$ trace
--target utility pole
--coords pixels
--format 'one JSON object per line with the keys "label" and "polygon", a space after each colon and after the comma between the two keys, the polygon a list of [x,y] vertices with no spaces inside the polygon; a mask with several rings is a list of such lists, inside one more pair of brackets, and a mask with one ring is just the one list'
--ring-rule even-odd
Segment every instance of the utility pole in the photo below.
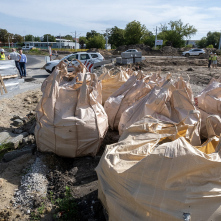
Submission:
{"label": "utility pole", "polygon": [[8,35],[8,40],[9,48],[10,50],[10,42],[9,37]]}
{"label": "utility pole", "polygon": [[218,49],[220,50],[221,46],[221,32],[220,34],[220,38],[219,45]]}
{"label": "utility pole", "polygon": [[75,49],[76,51],[76,47],[77,43],[76,40],[77,42],[76,32],[75,30]]}
{"label": "utility pole", "polygon": [[108,38],[108,29],[106,29],[106,49],[107,51]]}
{"label": "utility pole", "polygon": [[60,50],[61,48],[61,33],[60,35]]}
{"label": "utility pole", "polygon": [[49,46],[48,43],[48,34],[47,37],[47,46]]}
{"label": "utility pole", "polygon": [[81,33],[77,35],[77,34],[76,30],[75,32],[69,32],[72,33],[72,36],[75,35],[74,40],[75,38],[75,52],[77,48],[76,49],[77,45],[77,38]]}
{"label": "utility pole", "polygon": [[156,46],[157,36],[157,27],[156,25],[156,30],[155,43],[155,48],[156,50]]}
{"label": "utility pole", "polygon": [[33,48],[34,46],[33,35],[32,37],[32,40]]}

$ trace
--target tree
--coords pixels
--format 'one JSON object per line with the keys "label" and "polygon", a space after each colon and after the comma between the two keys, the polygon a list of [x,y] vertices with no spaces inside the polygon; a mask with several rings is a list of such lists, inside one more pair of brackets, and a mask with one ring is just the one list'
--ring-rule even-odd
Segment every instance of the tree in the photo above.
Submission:
{"label": "tree", "polygon": [[64,38],[64,39],[73,41],[73,37],[70,35],[66,35]]}
{"label": "tree", "polygon": [[34,41],[34,36],[30,34],[25,36],[25,41]]}
{"label": "tree", "polygon": [[220,37],[220,33],[218,32],[208,32],[207,35],[206,42],[206,46],[211,45],[212,45],[216,48],[218,48]]}
{"label": "tree", "polygon": [[91,30],[91,32],[87,32],[86,35],[86,39],[89,40],[89,39],[94,37],[95,36],[99,35],[100,34],[95,31],[95,30]]}
{"label": "tree", "polygon": [[56,42],[56,38],[52,35],[48,34],[45,34],[43,37],[43,42],[47,42],[47,35],[48,37],[48,42]]}
{"label": "tree", "polygon": [[135,20],[127,24],[125,29],[125,33],[124,37],[125,35],[126,44],[139,44],[141,41],[142,37],[144,37],[144,36],[147,32],[146,26],[144,25],[140,25],[142,24],[138,21],[135,21]]}
{"label": "tree", "polygon": [[83,49],[85,44],[87,44],[87,40],[86,37],[82,36],[80,36],[79,39],[79,44],[81,49]]}
{"label": "tree", "polygon": [[197,29],[193,28],[195,27],[188,24],[188,23],[184,25],[182,21],[180,20],[176,21],[170,21],[168,24],[169,26],[161,24],[161,29],[160,27],[161,32],[158,36],[158,39],[160,39],[164,40],[165,44],[167,42],[171,42],[173,47],[181,47],[185,46],[185,38],[189,38],[197,32]]}
{"label": "tree", "polygon": [[18,34],[15,34],[14,37],[13,42],[15,43],[19,42],[18,43],[24,42],[22,41],[24,40],[22,36]]}
{"label": "tree", "polygon": [[118,46],[125,45],[126,43],[126,41],[124,36],[125,32],[124,29],[121,29],[116,26],[115,26],[111,29],[109,38],[108,42],[113,46],[120,47]]}
{"label": "tree", "polygon": [[145,34],[142,39],[142,43],[144,43],[144,44],[149,46],[152,47],[155,45],[155,35],[154,37],[153,33],[149,32],[150,33]]}
{"label": "tree", "polygon": [[97,48],[104,49],[105,47],[104,48],[105,44],[105,40],[104,36],[100,34],[97,34],[92,37],[90,38],[89,39],[86,46],[87,46],[88,49],[93,48]]}
{"label": "tree", "polygon": [[200,39],[197,43],[197,46],[201,48],[205,48],[207,45],[207,38],[206,37],[202,37],[201,40]]}
{"label": "tree", "polygon": [[3,44],[4,43],[8,42],[8,38],[10,33],[5,29],[0,29],[0,40]]}
{"label": "tree", "polygon": [[36,41],[41,42],[41,41],[40,37],[34,37],[34,41]]}

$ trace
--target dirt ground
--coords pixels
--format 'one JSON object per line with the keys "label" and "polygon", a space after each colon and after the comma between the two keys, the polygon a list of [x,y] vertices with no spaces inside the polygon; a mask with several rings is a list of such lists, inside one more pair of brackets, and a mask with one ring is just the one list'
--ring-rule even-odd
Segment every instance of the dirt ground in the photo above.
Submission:
{"label": "dirt ground", "polygon": [[[71,220],[106,221],[102,205],[97,197],[98,193],[97,177],[95,169],[98,164],[106,145],[117,142],[119,138],[118,131],[113,131],[109,129],[96,157],[87,157],[71,159],[67,158],[63,158],[51,153],[40,153],[37,151],[22,156],[9,162],[0,161],[0,221],[7,220],[62,220],[62,216],[68,211],[57,212],[56,200],[65,198],[66,187],[69,187],[75,203],[77,212]],[[187,74],[189,75],[192,88],[194,95],[200,93],[213,77],[217,79],[220,75],[220,67],[217,69],[208,69],[207,64],[207,60],[201,59],[186,59],[182,58],[176,59],[172,59],[160,57],[156,58],[152,57],[147,59],[139,64],[142,70],[147,73],[154,72],[160,69],[162,74],[172,73],[173,78],[177,78],[181,74],[188,80]],[[31,211],[21,210],[21,205],[13,206],[12,199],[16,191],[20,186],[20,182],[26,171],[38,158],[42,160],[48,169],[46,176],[48,181],[47,192],[47,198],[42,198],[34,197],[34,205]],[[31,112],[33,112],[42,95],[40,89],[16,95],[14,98],[0,100],[0,132],[5,131],[13,132],[17,127],[12,125],[12,119],[14,115],[19,116],[23,118]]]}

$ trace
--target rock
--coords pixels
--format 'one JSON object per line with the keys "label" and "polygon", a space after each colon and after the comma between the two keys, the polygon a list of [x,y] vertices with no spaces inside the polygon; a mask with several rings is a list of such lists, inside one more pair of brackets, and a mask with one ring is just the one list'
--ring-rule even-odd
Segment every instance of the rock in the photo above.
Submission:
{"label": "rock", "polygon": [[8,132],[3,131],[5,132],[0,132],[0,144],[5,142],[7,139],[11,137],[10,133]]}
{"label": "rock", "polygon": [[187,71],[194,71],[194,69],[192,68],[188,68]]}
{"label": "rock", "polygon": [[34,122],[34,123],[29,130],[29,133],[34,135],[35,128],[36,124],[36,122]]}
{"label": "rock", "polygon": [[30,97],[26,97],[25,99],[24,97],[24,101],[26,101],[31,102],[31,98]]}
{"label": "rock", "polygon": [[30,210],[27,210],[27,214],[30,214]]}
{"label": "rock", "polygon": [[24,131],[22,129],[18,128],[16,128],[13,132],[16,134],[20,134]]}
{"label": "rock", "polygon": [[23,138],[29,135],[27,134],[29,133],[25,132],[21,134],[15,137],[14,137],[7,142],[9,145],[12,145],[12,148],[16,149],[19,145],[19,143],[21,143]]}
{"label": "rock", "polygon": [[0,178],[0,188],[2,188],[3,184],[4,183],[2,178]]}
{"label": "rock", "polygon": [[16,150],[6,153],[3,158],[6,162],[8,162],[23,155],[28,153],[32,153],[32,151],[33,147],[31,145],[31,147],[20,149],[21,150]]}
{"label": "rock", "polygon": [[13,122],[13,125],[16,126],[22,126],[23,125],[23,121],[19,119],[15,119]]}
{"label": "rock", "polygon": [[15,114],[11,120],[21,119],[20,116],[16,115]]}

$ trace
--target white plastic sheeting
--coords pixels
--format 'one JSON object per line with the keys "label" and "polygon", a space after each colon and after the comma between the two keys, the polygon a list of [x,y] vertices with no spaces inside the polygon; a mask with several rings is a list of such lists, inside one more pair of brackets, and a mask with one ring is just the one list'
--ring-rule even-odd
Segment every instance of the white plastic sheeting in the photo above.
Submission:
{"label": "white plastic sheeting", "polygon": [[[13,60],[4,60],[0,61],[0,74],[2,77],[5,76],[18,76],[18,71],[15,65],[15,61]],[[5,85],[8,92],[11,91],[18,89],[19,89],[19,82],[18,77],[12,77],[14,78],[3,79]],[[4,93],[4,90],[3,91]]]}

